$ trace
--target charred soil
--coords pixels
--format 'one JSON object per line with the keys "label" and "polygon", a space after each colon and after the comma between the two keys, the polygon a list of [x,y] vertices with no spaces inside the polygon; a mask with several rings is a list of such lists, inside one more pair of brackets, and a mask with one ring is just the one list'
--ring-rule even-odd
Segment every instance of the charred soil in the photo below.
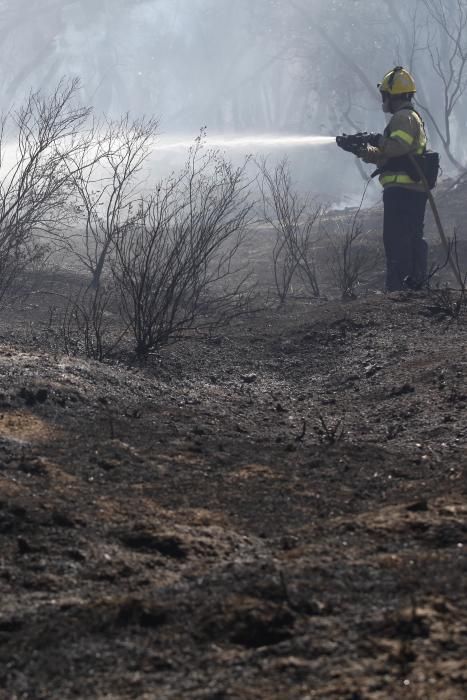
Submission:
{"label": "charred soil", "polygon": [[376,294],[347,304],[328,302],[295,305],[239,321],[214,338],[187,340],[163,351],[144,368],[72,358],[45,349],[40,327],[4,328],[0,349],[0,698],[22,699],[299,700],[416,700],[461,700],[467,696],[467,367],[465,318],[449,323],[422,294],[403,294],[391,299]]}

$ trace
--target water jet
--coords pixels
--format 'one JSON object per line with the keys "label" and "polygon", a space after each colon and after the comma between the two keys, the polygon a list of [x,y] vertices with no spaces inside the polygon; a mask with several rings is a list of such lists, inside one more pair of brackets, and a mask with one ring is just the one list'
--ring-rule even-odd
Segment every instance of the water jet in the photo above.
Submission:
{"label": "water jet", "polygon": [[[335,137],[325,136],[285,135],[287,136],[263,134],[263,135],[225,136],[216,135],[203,137],[201,141],[207,146],[230,149],[234,149],[245,148],[250,149],[273,148],[289,148],[319,146],[327,145],[335,142]],[[193,146],[195,142],[193,139],[179,140],[172,140],[167,137],[161,137],[157,144],[156,149],[161,150],[168,150],[187,149]]]}

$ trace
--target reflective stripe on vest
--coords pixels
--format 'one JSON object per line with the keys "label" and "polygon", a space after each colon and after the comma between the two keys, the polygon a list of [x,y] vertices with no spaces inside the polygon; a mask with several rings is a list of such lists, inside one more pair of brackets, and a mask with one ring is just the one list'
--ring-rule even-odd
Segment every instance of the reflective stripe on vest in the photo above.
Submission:
{"label": "reflective stripe on vest", "polygon": [[406,132],[402,130],[396,130],[390,134],[390,138],[394,138],[394,139],[398,138],[402,140],[403,142],[409,145],[412,145],[414,141],[415,140],[413,136]]}
{"label": "reflective stripe on vest", "polygon": [[[405,173],[392,173],[388,172],[382,174],[379,179],[381,185],[395,184],[410,185],[417,185],[421,183],[415,181]],[[424,130],[423,120],[420,117],[417,112],[414,112],[420,125],[420,139],[419,144],[416,150],[411,153],[421,156],[425,151],[427,143],[426,134]],[[389,135],[390,138],[399,139],[408,145],[412,145],[416,139],[412,135],[402,130],[396,130]]]}
{"label": "reflective stripe on vest", "polygon": [[394,184],[405,184],[409,185],[416,184],[421,184],[415,181],[404,173],[405,174],[384,174],[380,176],[380,181],[381,185]]}

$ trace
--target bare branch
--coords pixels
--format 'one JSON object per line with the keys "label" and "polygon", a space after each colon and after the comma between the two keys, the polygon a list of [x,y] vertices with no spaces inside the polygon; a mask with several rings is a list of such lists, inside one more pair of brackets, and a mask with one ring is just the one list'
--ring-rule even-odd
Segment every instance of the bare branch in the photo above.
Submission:
{"label": "bare branch", "polygon": [[90,114],[90,110],[76,103],[79,81],[75,79],[70,81],[61,81],[51,96],[46,97],[39,93],[31,93],[23,106],[12,111],[1,119],[0,136],[0,266],[8,268],[9,274],[2,276],[0,288],[4,291],[12,279],[13,270],[23,270],[31,254],[37,247],[34,236],[41,235],[49,236],[57,235],[66,224],[65,215],[70,186],[67,158],[75,149],[80,140],[80,133]]}
{"label": "bare branch", "polygon": [[299,197],[293,186],[287,159],[283,159],[272,170],[268,166],[266,160],[259,161],[258,165],[261,173],[260,190],[262,195],[263,217],[276,233],[276,241],[273,250],[273,264],[275,284],[280,303],[285,303],[295,277],[300,282],[307,295],[318,297],[320,293],[314,254],[317,240],[316,227],[325,211],[320,204],[312,208],[307,200]]}
{"label": "bare branch", "polygon": [[98,287],[106,263],[113,250],[116,237],[134,216],[134,201],[138,187],[141,183],[138,177],[150,152],[157,132],[158,122],[152,118],[142,118],[131,121],[128,114],[117,121],[105,121],[94,126],[92,137],[74,160],[69,159],[70,176],[74,187],[73,207],[78,225],[82,226],[84,239],[69,239],[69,246],[75,255],[91,273],[93,286]]}
{"label": "bare branch", "polygon": [[[245,165],[235,168],[216,151],[203,152],[200,138],[191,151],[187,164],[182,173],[161,183],[149,199],[140,201],[137,213],[119,232],[115,240],[116,258],[113,265],[114,279],[120,294],[122,314],[129,324],[134,334],[136,355],[143,361],[151,351],[193,328],[208,327],[224,322],[229,317],[228,308],[232,309],[240,300],[246,277],[235,266],[234,260],[242,242],[252,209],[248,185],[245,181]],[[237,280],[231,289],[225,287],[226,280]]]}

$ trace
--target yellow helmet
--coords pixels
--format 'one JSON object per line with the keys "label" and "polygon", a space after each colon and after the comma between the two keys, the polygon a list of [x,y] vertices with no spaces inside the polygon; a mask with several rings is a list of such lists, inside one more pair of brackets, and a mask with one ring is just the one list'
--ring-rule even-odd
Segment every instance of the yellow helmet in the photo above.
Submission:
{"label": "yellow helmet", "polygon": [[414,80],[410,73],[401,66],[397,66],[387,73],[384,77],[381,83],[378,84],[378,87],[381,92],[386,92],[393,96],[415,93],[416,91],[416,85]]}

